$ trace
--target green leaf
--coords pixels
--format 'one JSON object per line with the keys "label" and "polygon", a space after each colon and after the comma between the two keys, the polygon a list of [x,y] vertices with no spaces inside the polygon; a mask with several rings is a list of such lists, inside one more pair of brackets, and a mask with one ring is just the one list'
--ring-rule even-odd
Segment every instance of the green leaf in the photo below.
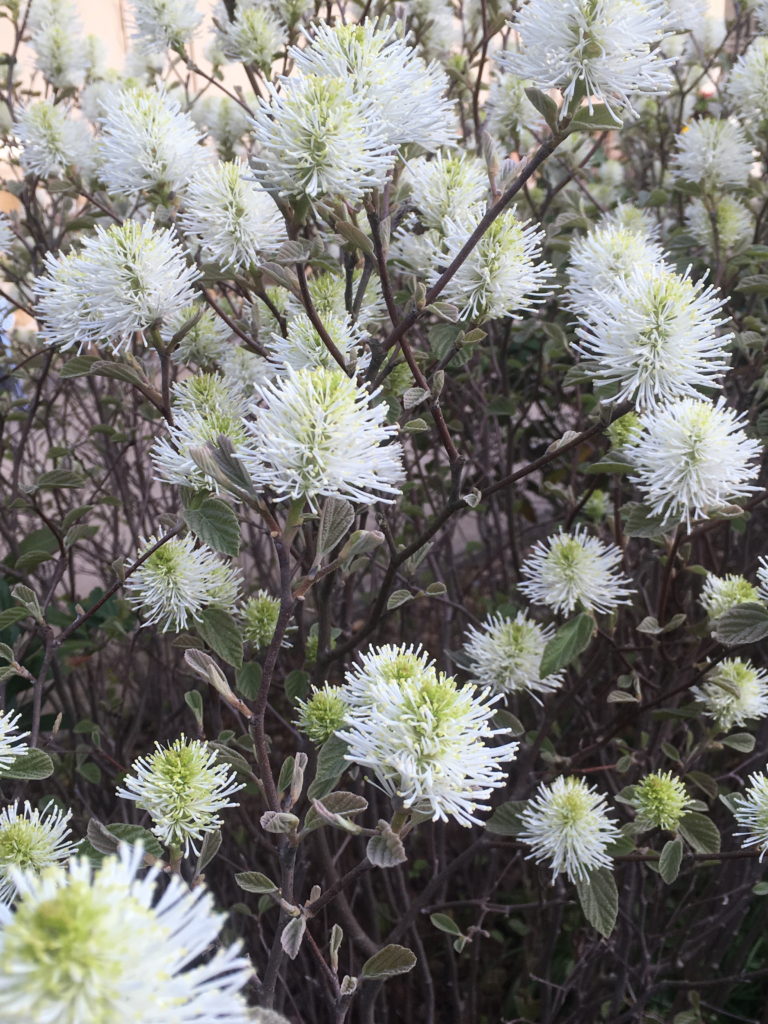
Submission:
{"label": "green leaf", "polygon": [[604,104],[595,104],[591,112],[587,107],[580,108],[572,119],[568,127],[569,132],[580,130],[595,131],[617,130],[622,127],[622,122],[616,120]]}
{"label": "green leaf", "polygon": [[559,109],[555,101],[546,93],[534,87],[526,87],[525,92],[526,96],[538,112],[543,116],[546,123],[552,131],[556,131],[559,114]]}
{"label": "green leaf", "polygon": [[401,589],[393,592],[389,597],[387,601],[387,610],[393,610],[401,606],[411,600],[413,595],[407,590]]}
{"label": "green leaf", "polygon": [[225,555],[236,556],[240,547],[240,530],[237,518],[231,507],[224,501],[218,498],[208,496],[201,499],[197,498],[184,510],[183,516],[191,531],[204,543]]}
{"label": "green leaf", "polygon": [[359,249],[372,258],[376,257],[372,240],[368,236],[352,223],[346,220],[338,219],[335,224],[336,230],[345,240],[348,243]]}
{"label": "green leaf", "polygon": [[327,498],[320,513],[316,552],[316,561],[318,562],[326,555],[332,551],[352,527],[355,519],[355,513],[352,504],[342,499],[332,498]]}
{"label": "green leaf", "polygon": [[30,612],[25,608],[11,607],[0,612],[0,630],[3,630],[18,623],[24,619],[30,617]]}
{"label": "green leaf", "polygon": [[197,632],[210,648],[225,661],[236,668],[240,668],[243,663],[243,641],[241,632],[234,618],[226,610],[213,606],[204,610],[200,621],[196,623]]}
{"label": "green leaf", "polygon": [[195,871],[196,876],[200,875],[217,854],[222,844],[222,835],[220,830],[206,833],[202,844]]}
{"label": "green leaf", "polygon": [[28,752],[15,758],[9,766],[0,770],[0,778],[6,778],[24,780],[40,780],[48,778],[53,774],[54,768],[53,762],[49,755],[43,751],[36,748],[30,748]]}
{"label": "green leaf", "polygon": [[417,959],[414,953],[409,948],[393,944],[386,946],[364,963],[360,976],[364,980],[371,980],[384,979],[408,972],[415,966]]}
{"label": "green leaf", "polygon": [[719,741],[724,745],[740,752],[749,753],[754,749],[756,741],[753,735],[746,732],[735,733],[725,737]]}
{"label": "green leaf", "polygon": [[195,718],[198,728],[202,730],[203,724],[203,701],[202,696],[199,691],[195,690],[185,691],[184,698],[185,702],[192,712]]}
{"label": "green leaf", "polygon": [[[336,791],[328,794],[322,801],[318,801],[326,811],[342,818],[351,818],[365,810],[369,804],[365,798],[357,794],[345,791]],[[312,831],[329,823],[319,814],[314,804],[306,813],[303,828],[305,832]]]}
{"label": "green leaf", "polygon": [[682,837],[696,852],[704,854],[719,853],[721,842],[720,832],[710,818],[698,812],[688,812],[682,817],[679,827],[679,832]]}
{"label": "green leaf", "polygon": [[662,516],[652,516],[641,503],[631,502],[625,504],[621,509],[624,531],[628,536],[657,540],[662,538],[666,535],[662,526],[664,520]]}
{"label": "green leaf", "polygon": [[307,795],[310,800],[315,799],[323,800],[335,787],[344,770],[348,765],[345,756],[348,751],[348,746],[344,741],[333,735],[324,743],[319,752],[315,779],[309,787]]}
{"label": "green leaf", "polygon": [[518,835],[523,829],[520,816],[526,805],[526,801],[508,801],[496,808],[486,823],[485,827],[488,832],[499,835],[514,836]]}
{"label": "green leaf", "polygon": [[164,854],[163,848],[154,835],[149,831],[140,826],[126,823],[116,823],[106,826],[108,832],[115,836],[117,840],[134,845],[140,842],[146,853],[158,858],[162,858]]}
{"label": "green leaf", "polygon": [[257,662],[248,662],[239,669],[236,675],[236,689],[245,698],[251,700],[255,699],[258,694],[261,685],[262,673],[262,666]]}
{"label": "green leaf", "polygon": [[122,381],[140,387],[147,383],[136,370],[123,363],[119,363],[103,360],[98,360],[91,365],[90,372],[92,375],[101,376]]}
{"label": "green leaf", "polygon": [[275,892],[278,890],[278,886],[267,876],[259,872],[248,871],[235,874],[234,878],[237,885],[244,891],[261,894]]}
{"label": "green leaf", "polygon": [[388,868],[405,862],[407,858],[402,840],[398,833],[394,832],[386,821],[380,820],[377,834],[371,837],[366,848],[366,854],[369,861],[377,867]]}
{"label": "green leaf", "polygon": [[594,620],[587,613],[580,613],[560,627],[553,638],[546,645],[541,660],[539,674],[542,679],[561,670],[572,662],[590,643],[595,625]]}
{"label": "green leaf", "polygon": [[94,364],[99,361],[97,357],[81,355],[68,360],[59,370],[59,376],[64,379],[84,376],[89,374]]}
{"label": "green leaf", "polygon": [[67,532],[64,538],[64,545],[65,549],[69,549],[78,541],[92,538],[98,531],[99,527],[95,525],[90,525],[82,523],[78,523],[70,528]]}
{"label": "green leaf", "polygon": [[18,557],[16,561],[15,568],[21,571],[28,572],[32,571],[44,562],[54,557],[51,553],[37,549],[33,549],[25,552]]}
{"label": "green leaf", "polygon": [[83,475],[64,468],[51,470],[40,475],[35,482],[35,488],[40,489],[75,488],[81,486],[84,481]]}
{"label": "green leaf", "polygon": [[613,872],[606,868],[600,868],[590,873],[587,879],[576,883],[577,892],[582,909],[587,920],[598,932],[607,939],[612,932],[618,915],[618,892]]}
{"label": "green leaf", "polygon": [[731,608],[716,620],[713,625],[713,637],[726,646],[735,646],[745,644],[755,643],[768,637],[768,610],[761,604],[754,602],[747,602]]}
{"label": "green leaf", "polygon": [[292,670],[285,679],[284,686],[285,692],[289,699],[294,702],[299,698],[303,698],[308,691],[310,678],[307,672],[300,670]]}
{"label": "green leaf", "polygon": [[281,945],[285,953],[291,960],[295,959],[299,952],[306,929],[306,919],[302,916],[298,916],[291,919],[285,926],[281,934]]}
{"label": "green leaf", "polygon": [[263,829],[268,832],[274,834],[292,834],[297,832],[300,822],[297,816],[289,812],[270,811],[263,812],[260,819],[260,823]]}
{"label": "green leaf", "polygon": [[681,839],[677,838],[667,842],[663,848],[658,862],[659,872],[665,883],[670,884],[675,881],[678,875],[682,859],[683,849],[683,844]]}
{"label": "green leaf", "polygon": [[430,915],[430,921],[435,927],[444,932],[456,936],[461,936],[462,933],[455,921],[449,915],[440,913],[434,913]]}

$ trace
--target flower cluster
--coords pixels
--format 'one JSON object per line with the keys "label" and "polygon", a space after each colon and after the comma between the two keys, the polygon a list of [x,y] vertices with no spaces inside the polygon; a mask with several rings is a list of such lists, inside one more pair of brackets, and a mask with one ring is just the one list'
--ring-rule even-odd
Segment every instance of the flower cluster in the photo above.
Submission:
{"label": "flower cluster", "polygon": [[563,684],[564,672],[555,672],[542,678],[540,670],[541,659],[545,646],[554,634],[554,627],[541,625],[520,611],[513,619],[499,614],[489,616],[480,629],[470,625],[464,647],[473,681],[496,692],[513,693],[528,691],[535,696],[539,693],[551,693]]}
{"label": "flower cluster", "polygon": [[0,1018],[9,1024],[51,1021],[67,1024],[167,1020],[171,1006],[174,1020],[186,1024],[205,1020],[247,1024],[250,1017],[241,991],[252,971],[237,945],[222,946],[211,956],[201,959],[219,936],[225,919],[214,910],[212,895],[201,886],[190,889],[180,876],[173,876],[158,896],[159,868],[139,877],[143,853],[140,847],[122,846],[117,857],[107,857],[97,869],[87,858],[73,860],[67,868],[53,864],[38,875],[34,870],[13,872],[13,880],[19,894],[14,908],[0,902]]}
{"label": "flower cluster", "polygon": [[630,603],[630,596],[633,592],[628,578],[619,568],[622,558],[622,550],[589,535],[584,527],[578,527],[571,533],[560,531],[546,541],[539,541],[521,567],[522,580],[518,588],[531,600],[549,606],[553,611],[568,614],[578,607],[599,612],[609,612],[621,604]]}
{"label": "flower cluster", "polygon": [[199,844],[205,834],[215,831],[223,824],[219,811],[238,805],[229,798],[243,787],[227,764],[220,761],[217,752],[200,740],[188,740],[183,735],[166,748],[157,743],[154,753],[137,759],[117,792],[118,797],[136,802],[137,807],[148,812],[153,822],[153,832],[164,846],[189,856],[190,850],[199,853]]}
{"label": "flower cluster", "polygon": [[528,856],[539,862],[549,862],[553,879],[564,871],[571,882],[584,881],[593,870],[603,867],[609,868],[613,862],[606,849],[621,836],[614,820],[608,814],[606,797],[581,779],[559,776],[551,785],[541,784],[520,815],[522,829],[517,837],[532,850]]}
{"label": "flower cluster", "polygon": [[47,343],[65,350],[76,346],[80,350],[92,344],[107,344],[116,352],[127,347],[134,338],[146,341],[145,332],[177,316],[194,301],[193,284],[199,273],[188,264],[172,230],[157,228],[152,220],[142,222],[127,220],[106,230],[99,225],[94,234],[85,238],[81,249],[61,256],[46,255],[46,274],[37,280],[38,306],[43,324],[43,335]]}
{"label": "flower cluster", "polygon": [[656,49],[665,32],[665,4],[660,0],[530,0],[519,11],[512,25],[522,41],[521,52],[505,51],[498,56],[503,68],[531,81],[541,89],[559,89],[568,103],[576,94],[577,87],[581,83],[591,104],[597,98],[618,116],[623,108],[633,112],[633,99],[639,95],[658,93],[669,85],[668,60]]}
{"label": "flower cluster", "polygon": [[241,582],[239,571],[231,568],[205,545],[197,545],[191,534],[180,537],[174,537],[161,544],[155,535],[143,540],[139,556],[151,551],[138,568],[127,577],[125,586],[127,598],[134,608],[144,614],[144,625],[158,624],[162,631],[179,631],[185,629],[192,621],[199,620],[203,609],[210,606],[230,608],[236,603]]}
{"label": "flower cluster", "polygon": [[465,827],[478,822],[477,812],[488,808],[487,800],[493,789],[503,784],[506,777],[501,765],[514,757],[518,743],[488,744],[502,730],[491,728],[495,698],[470,684],[460,687],[454,678],[438,671],[426,653],[416,648],[389,646],[369,649],[346,677],[342,695],[349,706],[345,729],[337,733],[348,745],[347,759],[371,769],[384,791],[404,806],[427,814],[437,821],[452,817]]}
{"label": "flower cluster", "polygon": [[254,134],[260,146],[256,169],[265,186],[290,196],[342,197],[356,202],[372,189],[383,185],[395,161],[396,147],[413,142],[430,152],[453,141],[455,133],[452,105],[445,95],[449,81],[437,63],[427,65],[411,46],[396,36],[396,26],[369,20],[360,25],[316,25],[306,48],[292,47],[290,53],[300,73],[280,80],[280,90],[270,84],[268,100],[262,99],[254,121]]}

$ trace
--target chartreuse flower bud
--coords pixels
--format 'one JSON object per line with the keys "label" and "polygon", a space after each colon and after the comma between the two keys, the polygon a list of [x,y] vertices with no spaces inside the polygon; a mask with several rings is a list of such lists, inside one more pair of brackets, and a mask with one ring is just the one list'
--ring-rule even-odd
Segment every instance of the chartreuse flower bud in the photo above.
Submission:
{"label": "chartreuse flower bud", "polygon": [[313,687],[307,700],[298,699],[299,716],[296,721],[298,728],[306,734],[313,743],[320,745],[327,741],[344,723],[348,708],[341,687],[327,684],[320,688]]}
{"label": "chartreuse flower bud", "polygon": [[636,822],[643,830],[657,828],[669,831],[676,830],[684,813],[689,809],[690,801],[683,782],[670,772],[650,773],[636,786],[633,801],[637,814]]}

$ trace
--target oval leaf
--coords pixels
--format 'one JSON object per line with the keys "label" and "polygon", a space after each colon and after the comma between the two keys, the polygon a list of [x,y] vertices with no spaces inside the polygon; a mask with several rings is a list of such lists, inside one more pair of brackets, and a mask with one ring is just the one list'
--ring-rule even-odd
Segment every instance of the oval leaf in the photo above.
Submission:
{"label": "oval leaf", "polygon": [[568,665],[589,645],[595,624],[591,616],[585,613],[581,613],[560,627],[553,638],[546,645],[541,660],[539,674],[542,679],[561,670]]}
{"label": "oval leaf", "polygon": [[417,959],[414,953],[409,948],[394,944],[386,946],[364,963],[361,973],[362,979],[367,980],[383,979],[409,972],[415,966]]}
{"label": "oval leaf", "polygon": [[606,938],[613,932],[618,912],[618,894],[615,879],[612,871],[606,868],[601,868],[591,873],[587,879],[576,884],[579,900],[586,919],[598,932]]}

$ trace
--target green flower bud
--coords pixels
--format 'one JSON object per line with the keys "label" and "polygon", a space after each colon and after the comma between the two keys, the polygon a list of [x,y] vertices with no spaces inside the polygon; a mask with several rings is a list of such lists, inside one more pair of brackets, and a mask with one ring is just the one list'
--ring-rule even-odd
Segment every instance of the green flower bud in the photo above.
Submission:
{"label": "green flower bud", "polygon": [[633,802],[637,812],[637,823],[643,829],[659,828],[669,831],[675,831],[690,802],[684,785],[681,780],[669,772],[649,774],[637,785]]}
{"label": "green flower bud", "polygon": [[306,701],[299,699],[297,702],[299,713],[296,724],[315,744],[320,745],[326,742],[345,722],[347,707],[341,687],[326,684],[321,688],[313,687],[310,696]]}
{"label": "green flower bud", "polygon": [[280,610],[280,600],[271,596],[264,590],[259,590],[243,606],[242,611],[244,622],[243,632],[245,639],[258,649],[267,646],[273,638]]}

